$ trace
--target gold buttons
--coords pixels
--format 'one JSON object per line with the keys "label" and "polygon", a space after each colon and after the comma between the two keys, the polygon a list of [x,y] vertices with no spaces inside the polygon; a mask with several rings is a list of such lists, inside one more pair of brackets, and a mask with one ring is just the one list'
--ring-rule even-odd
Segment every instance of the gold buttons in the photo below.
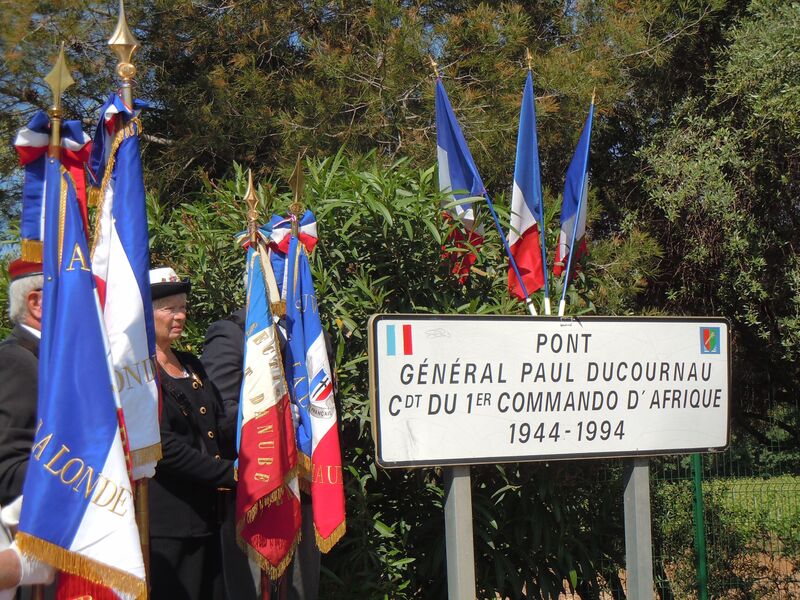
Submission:
{"label": "gold buttons", "polygon": [[207,409],[205,406],[201,406],[199,409],[199,411],[201,415],[205,415],[207,413]]}
{"label": "gold buttons", "polygon": [[222,457],[218,454],[217,454],[213,457],[217,460],[220,460],[221,458]]}
{"label": "gold buttons", "polygon": [[214,439],[215,436],[213,431],[208,431],[208,433],[207,434],[210,439]]}

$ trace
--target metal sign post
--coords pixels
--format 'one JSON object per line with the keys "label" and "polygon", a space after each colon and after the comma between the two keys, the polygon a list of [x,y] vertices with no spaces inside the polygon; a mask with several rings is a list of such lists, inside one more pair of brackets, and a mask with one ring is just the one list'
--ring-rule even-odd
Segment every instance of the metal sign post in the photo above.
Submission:
{"label": "metal sign post", "polygon": [[444,468],[445,484],[445,524],[448,594],[449,600],[474,600],[476,596],[475,587],[474,549],[472,521],[471,484],[469,465]]}
{"label": "metal sign post", "polygon": [[639,600],[650,600],[654,599],[652,559],[652,546],[649,477],[649,459],[642,457],[635,457],[627,461],[625,477],[624,502],[624,514],[627,584],[627,597]]}

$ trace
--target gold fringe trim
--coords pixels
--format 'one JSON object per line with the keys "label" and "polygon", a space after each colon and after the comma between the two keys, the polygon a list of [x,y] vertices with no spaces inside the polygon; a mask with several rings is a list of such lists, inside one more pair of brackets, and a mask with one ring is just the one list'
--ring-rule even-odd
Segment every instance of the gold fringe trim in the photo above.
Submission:
{"label": "gold fringe trim", "polygon": [[26,239],[22,239],[20,243],[21,259],[28,262],[34,262],[41,263],[43,259],[43,244],[41,240]]}
{"label": "gold fringe trim", "polygon": [[162,457],[162,449],[160,441],[159,443],[146,447],[134,450],[131,451],[131,459],[134,466],[141,466],[150,463],[159,461]]}
{"label": "gold fringe trim", "polygon": [[19,531],[15,538],[20,549],[24,553],[49,564],[57,569],[86,579],[94,583],[106,586],[140,600],[147,600],[147,589],[145,581],[114,567],[97,562],[41,539]]}
{"label": "gold fringe trim", "polygon": [[312,468],[312,462],[310,457],[298,451],[298,460],[299,474],[302,482],[303,478],[311,480],[313,471]]}
{"label": "gold fringe trim", "polygon": [[315,536],[317,545],[322,553],[328,553],[333,547],[346,533],[346,521],[343,520],[341,524],[326,538],[323,538],[315,525]]}
{"label": "gold fringe trim", "polygon": [[266,572],[270,580],[274,581],[278,579],[283,575],[291,561],[302,536],[299,531],[292,542],[287,553],[277,566],[273,565],[242,537],[242,530],[244,526],[244,520],[240,519],[237,523],[236,528],[236,536],[237,542],[242,551],[247,555],[249,559],[259,565],[260,569]]}
{"label": "gold fringe trim", "polygon": [[261,511],[273,504],[280,503],[283,499],[285,493],[289,491],[286,488],[291,480],[297,476],[297,465],[285,475],[284,483],[270,493],[260,498],[254,503],[252,507],[248,509],[245,516],[248,524],[251,524],[257,517]]}
{"label": "gold fringe trim", "polygon": [[60,274],[62,263],[63,245],[66,214],[66,205],[68,193],[68,187],[63,180],[63,176],[68,173],[65,168],[61,165],[61,176],[59,179],[60,190],[59,205],[59,219],[58,242],[58,251],[57,270]]}
{"label": "gold fringe trim", "polygon": [[116,134],[111,147],[109,157],[100,187],[97,192],[97,210],[95,218],[95,223],[93,239],[90,254],[92,259],[93,258],[96,247],[100,240],[101,235],[101,221],[107,188],[110,183],[114,168],[118,149],[123,140],[129,137],[140,134],[142,130],[141,122],[138,117],[133,117],[124,128],[120,129]]}
{"label": "gold fringe trim", "polygon": [[88,206],[95,207],[99,205],[102,199],[101,188],[92,186],[88,187],[87,200]]}

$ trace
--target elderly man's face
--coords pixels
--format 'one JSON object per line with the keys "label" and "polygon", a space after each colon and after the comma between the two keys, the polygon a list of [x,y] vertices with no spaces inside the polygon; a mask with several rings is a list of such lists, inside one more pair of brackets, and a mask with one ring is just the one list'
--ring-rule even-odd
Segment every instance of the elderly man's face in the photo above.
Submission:
{"label": "elderly man's face", "polygon": [[153,305],[154,309],[154,320],[156,339],[156,343],[160,346],[168,346],[174,341],[180,338],[186,321],[187,299],[186,294],[177,294],[154,301]]}

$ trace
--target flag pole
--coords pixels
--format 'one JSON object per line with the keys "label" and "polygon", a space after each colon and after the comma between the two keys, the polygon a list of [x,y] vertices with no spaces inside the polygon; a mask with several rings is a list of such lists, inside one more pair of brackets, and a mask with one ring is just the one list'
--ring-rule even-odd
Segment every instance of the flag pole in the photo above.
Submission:
{"label": "flag pole", "polygon": [[[132,33],[127,23],[124,2],[120,0],[117,26],[108,41],[109,48],[116,54],[118,61],[116,72],[120,79],[120,92],[123,101],[129,109],[133,112],[133,97],[131,83],[136,73],[136,68],[131,62],[132,56],[139,47],[139,42]],[[146,582],[150,580],[150,568],[149,501],[149,481],[147,477],[134,481],[134,507],[144,562]],[[120,119],[118,127],[124,126]]]}
{"label": "flag pole", "polygon": [[[486,189],[484,187],[483,195],[491,214],[496,228],[503,243],[504,248],[519,284],[526,299],[525,301],[529,311],[532,316],[536,316],[537,313],[532,300],[529,296],[515,260],[510,250],[506,236],[498,217],[494,209],[493,203]],[[430,63],[437,80],[441,78],[437,63],[432,56],[429,56]]]}
{"label": "flag pole", "polygon": [[[551,308],[549,284],[549,280],[547,268],[546,239],[546,231],[544,217],[544,200],[541,191],[541,183],[540,181],[539,197],[540,195],[539,211],[540,215],[536,215],[540,224],[541,260],[544,284],[544,295],[543,302],[544,314],[548,316],[551,315]],[[528,47],[526,49],[526,59],[528,72],[532,73],[532,55]],[[535,96],[534,98],[534,113],[535,111]],[[538,142],[537,144],[537,153],[538,151]]]}
{"label": "flag pole", "polygon": [[[558,316],[563,318],[565,311],[565,302],[566,292],[569,285],[571,268],[574,252],[575,240],[586,188],[587,168],[590,144],[592,123],[590,122],[589,140],[587,140],[586,151],[583,159],[581,184],[570,243],[568,258],[564,279],[561,298],[559,304]],[[595,89],[593,92],[590,107],[590,114],[593,114],[593,110],[595,102]]]}

